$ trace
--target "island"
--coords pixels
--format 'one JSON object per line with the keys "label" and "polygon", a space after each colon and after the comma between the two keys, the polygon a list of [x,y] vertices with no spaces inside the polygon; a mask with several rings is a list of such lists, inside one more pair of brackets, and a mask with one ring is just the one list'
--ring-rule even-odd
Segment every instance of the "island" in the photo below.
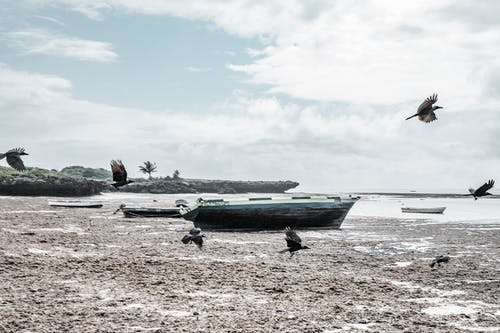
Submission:
{"label": "island", "polygon": [[[96,169],[79,166],[71,166],[60,170],[36,168],[30,168],[22,173],[6,167],[0,167],[0,195],[9,196],[52,196],[75,197],[96,195],[105,192],[113,192],[118,191],[110,185],[112,176],[110,171],[100,168]],[[195,179],[182,178],[178,176],[174,177],[135,178],[133,183],[120,188],[120,192],[148,193],[157,194],[200,193],[234,194],[239,193],[283,193],[298,186],[299,182],[289,181],[245,181],[223,180]]]}

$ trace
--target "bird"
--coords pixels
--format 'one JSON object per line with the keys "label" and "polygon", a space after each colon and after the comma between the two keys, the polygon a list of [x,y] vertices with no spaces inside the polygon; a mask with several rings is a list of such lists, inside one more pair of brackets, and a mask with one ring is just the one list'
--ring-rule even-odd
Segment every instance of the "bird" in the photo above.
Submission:
{"label": "bird", "polygon": [[437,102],[438,98],[437,94],[433,94],[424,100],[420,105],[417,110],[417,113],[405,119],[408,120],[414,117],[418,116],[419,120],[420,120],[427,123],[431,122],[437,119],[436,115],[434,111],[443,107],[440,106],[434,105],[433,104]]}
{"label": "bird", "polygon": [[290,258],[294,255],[296,251],[303,249],[308,249],[310,248],[306,246],[302,246],[302,241],[301,239],[294,230],[289,227],[285,227],[285,239],[287,243],[287,248],[283,250],[279,251],[279,253],[291,252],[290,253]]}
{"label": "bird", "polygon": [[129,184],[134,182],[131,180],[127,180],[127,172],[121,160],[112,160],[110,163],[113,176],[113,181],[116,183],[110,184],[113,186],[117,189],[122,186]]}
{"label": "bird", "polygon": [[202,250],[203,242],[203,237],[205,237],[205,235],[201,233],[201,229],[199,228],[192,228],[189,232],[189,233],[184,236],[181,241],[185,244],[188,244],[192,242],[196,244],[200,250],[201,248]]}
{"label": "bird", "polygon": [[437,263],[439,267],[441,264],[442,263],[448,263],[450,259],[450,257],[445,255],[439,255],[438,257],[437,255],[431,263],[430,266],[432,269]]}
{"label": "bird", "polygon": [[485,183],[480,187],[475,190],[471,188],[469,188],[470,195],[472,195],[476,201],[478,197],[480,197],[489,195],[493,195],[490,193],[486,191],[491,190],[489,189],[493,188],[495,181],[492,179],[491,179]]}
{"label": "bird", "polygon": [[126,204],[122,204],[124,203],[120,204],[119,208],[114,211],[113,214],[119,213],[118,212],[126,207]]}
{"label": "bird", "polygon": [[6,157],[7,162],[10,166],[18,171],[22,171],[26,170],[26,168],[20,156],[25,155],[30,155],[26,153],[24,148],[18,147],[20,148],[15,148],[10,150],[5,153],[0,154],[0,160]]}

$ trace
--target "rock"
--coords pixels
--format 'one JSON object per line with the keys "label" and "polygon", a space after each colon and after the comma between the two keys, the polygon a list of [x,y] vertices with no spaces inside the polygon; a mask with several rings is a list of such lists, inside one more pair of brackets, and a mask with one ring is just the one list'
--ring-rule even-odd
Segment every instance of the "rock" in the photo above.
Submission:
{"label": "rock", "polygon": [[177,180],[166,178],[159,178],[151,181],[141,182],[136,182],[121,188],[120,191],[124,192],[145,193],[167,194],[186,193],[212,193],[225,194],[248,193],[282,193],[290,189],[297,187],[299,183],[291,181],[241,181],[219,180],[189,179],[183,179]]}
{"label": "rock", "polygon": [[104,189],[105,183],[101,181],[90,180],[85,178],[59,177],[39,175],[24,174],[14,175],[0,176],[0,195],[27,196],[88,196],[98,194]]}

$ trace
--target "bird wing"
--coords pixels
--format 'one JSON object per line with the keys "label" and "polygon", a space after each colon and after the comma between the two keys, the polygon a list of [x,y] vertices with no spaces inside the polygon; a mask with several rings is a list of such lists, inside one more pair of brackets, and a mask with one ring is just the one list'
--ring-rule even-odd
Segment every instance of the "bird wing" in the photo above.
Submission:
{"label": "bird wing", "polygon": [[16,153],[20,154],[25,152],[25,149],[21,147],[17,147],[19,148],[14,148],[8,151],[6,154],[15,153]]}
{"label": "bird wing", "polygon": [[191,236],[189,235],[185,235],[181,240],[184,244],[188,244],[191,240]]}
{"label": "bird wing", "polygon": [[7,157],[6,159],[8,164],[13,168],[19,171],[23,171],[26,169],[22,160],[18,155],[7,155]]}
{"label": "bird wing", "polygon": [[127,177],[127,173],[123,164],[120,160],[112,160],[110,164],[111,165],[111,169],[113,176],[113,181],[118,182],[122,182],[126,181]]}
{"label": "bird wing", "polygon": [[475,192],[476,191],[472,188],[470,188],[468,189],[471,194],[474,194]]}
{"label": "bird wing", "polygon": [[480,187],[474,192],[476,194],[485,193],[494,186],[494,180],[491,179]]}
{"label": "bird wing", "polygon": [[421,111],[426,109],[430,107],[436,102],[437,102],[438,98],[437,94],[433,94],[424,100],[420,105],[417,110],[417,113],[420,113]]}
{"label": "bird wing", "polygon": [[199,228],[192,228],[189,232],[190,235],[199,235],[201,233],[201,229]]}
{"label": "bird wing", "polygon": [[200,235],[194,235],[196,236],[192,236],[191,239],[198,247],[199,248],[201,249],[203,245],[203,237]]}
{"label": "bird wing", "polygon": [[423,115],[419,115],[419,120],[423,121],[427,123],[431,122],[437,119],[436,115],[433,111],[429,111],[429,112]]}
{"label": "bird wing", "polygon": [[295,231],[288,227],[285,230],[285,238],[288,247],[293,247],[299,245],[301,245],[301,239],[297,234]]}

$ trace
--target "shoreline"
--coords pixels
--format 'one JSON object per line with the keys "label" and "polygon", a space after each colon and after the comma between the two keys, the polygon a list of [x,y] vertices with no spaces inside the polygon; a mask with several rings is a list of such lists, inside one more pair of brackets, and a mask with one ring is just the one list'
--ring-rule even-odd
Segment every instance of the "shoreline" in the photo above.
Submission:
{"label": "shoreline", "polygon": [[[403,219],[348,215],[340,230],[305,230],[298,233],[310,250],[301,251],[292,257],[276,253],[285,246],[283,232],[207,232],[203,251],[179,241],[193,224],[180,219],[128,219],[112,214],[120,198],[107,201],[102,209],[69,209],[48,207],[45,198],[12,197],[12,200],[0,200],[0,303],[0,326],[8,331],[24,330],[37,331],[119,331],[196,332],[219,331],[245,332],[292,331],[325,332],[362,331],[411,331],[458,332],[466,329],[480,331],[498,329],[500,316],[499,287],[500,255],[498,245],[500,226],[498,221],[484,224],[457,222],[438,223],[426,218]],[[451,262],[437,269],[430,269],[429,262],[438,254],[450,254]]]}

